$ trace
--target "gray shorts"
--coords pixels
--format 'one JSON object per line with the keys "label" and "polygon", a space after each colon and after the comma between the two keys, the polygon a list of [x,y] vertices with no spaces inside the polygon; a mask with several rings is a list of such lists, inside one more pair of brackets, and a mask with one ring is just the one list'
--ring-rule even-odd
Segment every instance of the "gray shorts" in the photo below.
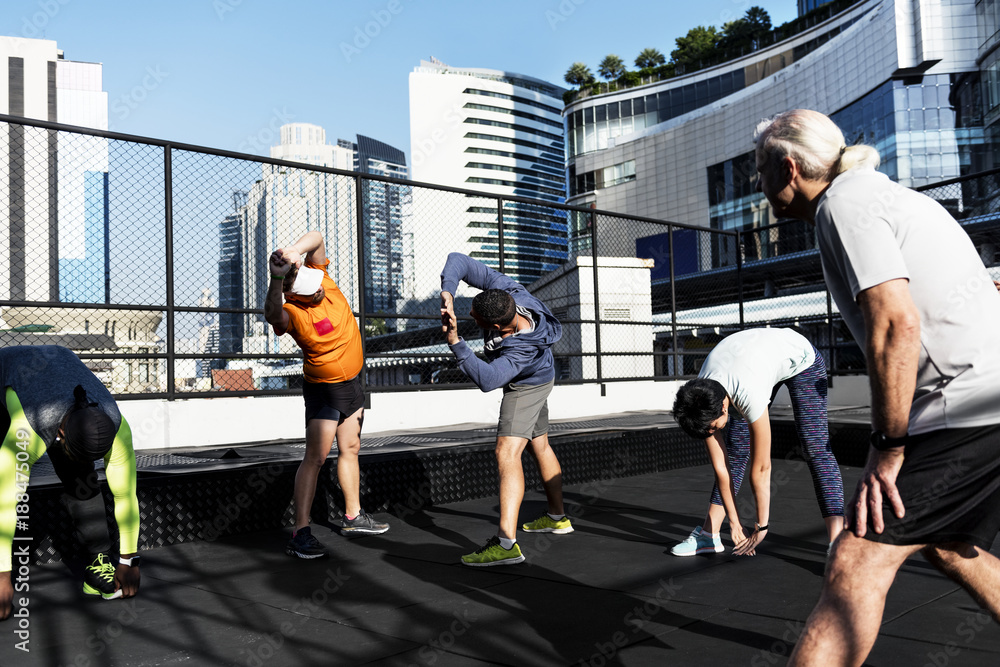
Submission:
{"label": "gray shorts", "polygon": [[540,385],[531,385],[511,383],[504,387],[497,432],[497,436],[509,436],[530,439],[546,434],[549,430],[547,399],[554,385],[554,379]]}

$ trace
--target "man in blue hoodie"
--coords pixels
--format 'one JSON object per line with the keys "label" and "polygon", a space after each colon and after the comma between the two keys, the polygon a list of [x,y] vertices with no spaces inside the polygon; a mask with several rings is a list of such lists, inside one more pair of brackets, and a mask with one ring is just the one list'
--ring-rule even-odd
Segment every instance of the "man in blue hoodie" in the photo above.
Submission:
{"label": "man in blue hoodie", "polygon": [[[561,338],[561,325],[545,305],[514,280],[461,253],[450,253],[442,273],[441,309],[443,333],[462,370],[484,393],[503,387],[497,435],[496,454],[500,480],[500,530],[480,549],[462,557],[462,563],[471,566],[507,565],[522,562],[524,557],[516,541],[517,518],[524,491],[524,480],[520,457],[530,441],[531,451],[538,464],[548,503],[547,513],[521,527],[528,532],[571,533],[574,527],[564,513],[559,462],[548,442],[548,417],[547,398],[554,384],[555,368],[551,346]],[[474,298],[470,314],[483,331],[485,360],[480,359],[458,335],[453,297],[460,281],[483,291]]]}

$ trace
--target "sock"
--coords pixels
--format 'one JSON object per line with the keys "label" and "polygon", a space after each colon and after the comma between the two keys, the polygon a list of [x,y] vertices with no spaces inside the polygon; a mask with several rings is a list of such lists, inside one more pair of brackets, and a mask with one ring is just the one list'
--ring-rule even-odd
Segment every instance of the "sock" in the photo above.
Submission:
{"label": "sock", "polygon": [[502,547],[506,550],[510,550],[516,542],[516,539],[509,539],[501,535],[498,535],[499,540]]}
{"label": "sock", "polygon": [[345,513],[345,515],[344,515],[347,520],[352,521],[358,517],[354,516],[350,516]]}
{"label": "sock", "polygon": [[566,514],[563,514],[555,515],[551,513],[547,513],[548,517],[554,521],[558,521],[564,518]]}
{"label": "sock", "polygon": [[301,533],[305,532],[306,534],[310,534],[311,530],[309,526],[304,527],[297,530],[293,530],[293,534],[292,536],[293,538],[300,534]]}

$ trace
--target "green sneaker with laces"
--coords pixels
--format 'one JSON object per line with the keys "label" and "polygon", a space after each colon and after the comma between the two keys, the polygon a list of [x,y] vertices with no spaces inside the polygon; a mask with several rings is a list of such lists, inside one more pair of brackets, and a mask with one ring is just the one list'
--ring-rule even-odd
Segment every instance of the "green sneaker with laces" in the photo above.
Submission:
{"label": "green sneaker with laces", "polygon": [[544,514],[536,520],[522,525],[522,529],[527,532],[546,533],[565,534],[573,532],[574,530],[568,517],[563,517],[557,521],[552,519],[548,514]]}
{"label": "green sneaker with laces", "polygon": [[84,568],[84,578],[83,591],[86,595],[99,596],[107,600],[119,598],[122,594],[122,590],[116,590],[115,581],[115,566],[110,561],[106,554],[98,553],[90,565]]}
{"label": "green sneaker with laces", "polygon": [[462,564],[475,567],[516,564],[524,561],[525,559],[516,541],[509,550],[503,548],[498,537],[494,535],[489,539],[485,545],[473,553],[461,557]]}

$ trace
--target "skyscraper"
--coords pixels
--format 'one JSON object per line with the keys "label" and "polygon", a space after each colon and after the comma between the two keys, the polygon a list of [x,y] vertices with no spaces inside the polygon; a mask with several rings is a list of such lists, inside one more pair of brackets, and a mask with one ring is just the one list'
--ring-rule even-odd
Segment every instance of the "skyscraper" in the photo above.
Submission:
{"label": "skyscraper", "polygon": [[[565,169],[562,88],[534,77],[491,69],[453,68],[435,60],[422,62],[409,76],[412,175],[418,181],[553,202],[565,202]],[[416,189],[414,209],[428,217],[433,210],[434,230],[415,222],[414,257],[417,264],[417,296],[428,296],[438,289],[435,278],[449,250],[459,250],[499,269],[500,257],[497,199],[492,197],[443,197],[438,193]],[[566,213],[528,204],[504,202],[502,219],[504,224],[504,271],[521,282],[528,283],[558,266],[568,257]]]}
{"label": "skyscraper", "polygon": [[[371,180],[366,182],[362,191],[362,208],[366,227],[364,231],[365,244],[363,249],[366,266],[365,280],[366,312],[396,312],[402,300],[413,295],[407,292],[407,287],[412,288],[413,279],[412,248],[412,233],[409,228],[412,186]],[[358,135],[354,146],[356,172],[402,179],[407,178],[406,158],[403,151],[366,136]]]}
{"label": "skyscraper", "polygon": [[[108,144],[106,139],[10,124],[0,132],[3,159],[0,164],[0,246],[0,295],[10,300],[43,300],[100,303],[108,301]],[[7,80],[0,98],[0,113],[105,130],[108,126],[108,98],[102,87],[102,66],[98,63],[66,61],[54,41],[0,36],[0,79]]]}
{"label": "skyscraper", "polygon": [[[325,239],[331,262],[327,270],[354,309],[358,307],[358,242],[355,179],[346,175],[336,175],[309,169],[311,165],[403,178],[407,175],[403,152],[376,140],[359,136],[357,143],[343,140],[327,144],[325,129],[309,123],[293,123],[280,127],[281,144],[271,148],[271,157],[303,163],[301,168],[263,164],[261,177],[249,188],[245,203],[238,205],[237,223],[228,219],[221,224],[227,230],[238,224],[238,239],[226,233],[220,266],[220,301],[238,307],[259,308],[263,305],[267,289],[265,269],[271,251],[291,243],[310,230],[318,230]],[[363,250],[367,262],[366,309],[393,311],[406,291],[403,223],[408,214],[408,186],[371,182],[362,191],[365,224],[369,225]],[[261,316],[248,315],[242,335],[257,340],[242,351],[257,351],[265,338],[267,350],[286,352],[296,349],[294,343],[275,338]],[[243,248],[239,297],[234,294],[237,282],[223,279],[223,272],[236,270],[231,253],[238,243]],[[224,351],[237,330],[229,322],[221,322],[220,343]]]}

